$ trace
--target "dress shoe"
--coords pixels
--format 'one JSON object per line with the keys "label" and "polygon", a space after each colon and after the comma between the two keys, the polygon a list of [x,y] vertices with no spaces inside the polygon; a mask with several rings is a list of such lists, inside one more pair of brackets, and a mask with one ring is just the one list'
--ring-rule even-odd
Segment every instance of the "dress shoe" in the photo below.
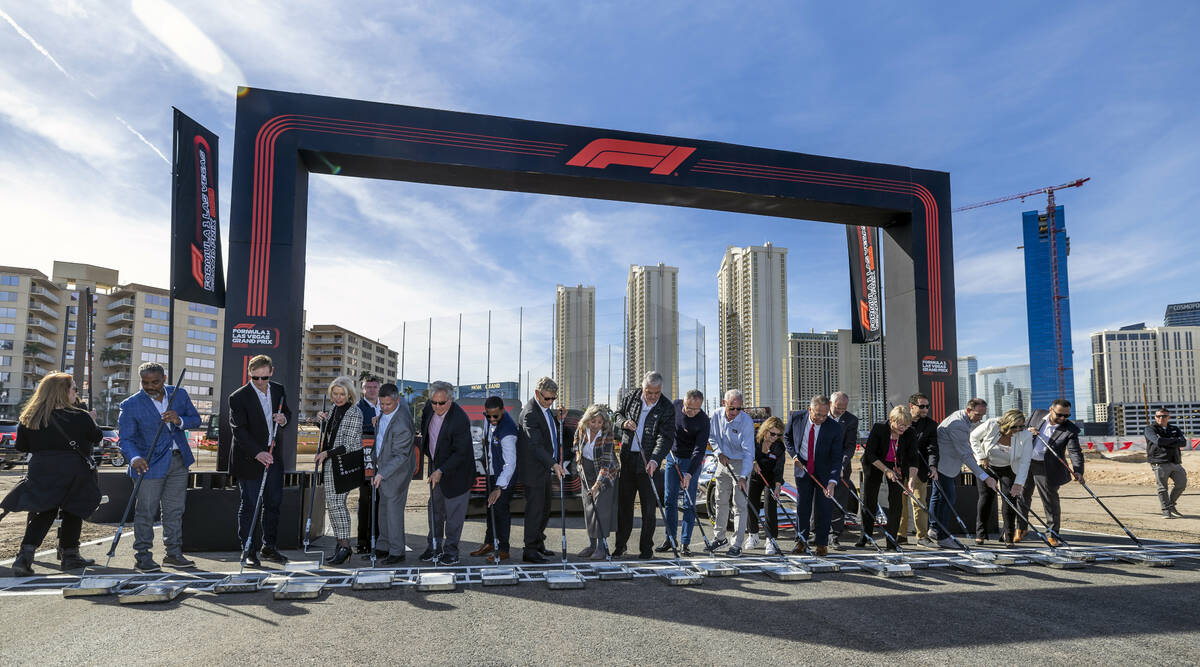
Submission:
{"label": "dress shoe", "polygon": [[423,551],[419,557],[419,561],[429,562],[434,560],[436,556],[436,552],[431,548],[427,548],[427,549]]}
{"label": "dress shoe", "polygon": [[544,556],[537,551],[525,551],[522,557],[522,561],[526,563],[537,564],[544,564],[550,562],[548,558]]}
{"label": "dress shoe", "polygon": [[554,558],[559,555],[555,552],[547,549],[543,546],[538,548],[538,553],[545,557],[550,559]]}
{"label": "dress shoe", "polygon": [[360,559],[364,561],[369,561],[373,559],[377,561],[387,557],[389,553],[388,551],[376,550],[373,555],[369,551],[367,554],[360,556]]}
{"label": "dress shoe", "polygon": [[1047,541],[1050,546],[1056,548],[1062,546],[1062,542],[1056,537],[1052,535],[1047,535]]}
{"label": "dress shoe", "polygon": [[853,545],[857,548],[864,548],[868,545],[868,541],[866,537],[862,537]]}
{"label": "dress shoe", "polygon": [[340,565],[346,562],[352,555],[351,547],[339,545],[336,549],[333,557],[327,562],[331,565]]}
{"label": "dress shoe", "polygon": [[1003,543],[1007,546],[1013,546],[1013,535],[1010,533],[1003,533],[1001,539]]}
{"label": "dress shoe", "polygon": [[262,568],[262,563],[257,554],[251,554],[244,559],[244,564],[251,567],[256,568]]}
{"label": "dress shoe", "polygon": [[577,557],[585,559],[590,557],[595,550],[595,547],[589,546],[581,550],[577,553]]}
{"label": "dress shoe", "polygon": [[359,543],[355,548],[355,553],[359,555],[369,554],[371,550],[369,543]]}
{"label": "dress shoe", "polygon": [[95,560],[82,558],[78,548],[68,548],[66,549],[60,549],[60,569],[65,571],[84,568],[95,564]]}
{"label": "dress shoe", "polygon": [[495,562],[499,562],[507,560],[510,558],[510,552],[505,549],[493,553],[493,559]]}
{"label": "dress shoe", "polygon": [[494,548],[491,543],[485,543],[475,550],[468,554],[473,557],[478,557],[483,556],[492,552]]}
{"label": "dress shoe", "polygon": [[618,558],[622,557],[626,555],[627,551],[626,547],[622,546],[618,546],[612,554],[613,558]]}
{"label": "dress shoe", "polygon": [[598,547],[600,548],[595,549],[590,557],[590,560],[595,561],[600,561],[607,560],[608,555],[603,547]]}
{"label": "dress shoe", "polygon": [[661,553],[665,553],[673,551],[673,546],[670,541],[666,541],[655,549],[656,552]]}
{"label": "dress shoe", "polygon": [[928,537],[918,539],[917,544],[920,546],[931,549],[935,549],[938,548],[938,544]]}
{"label": "dress shoe", "polygon": [[153,560],[150,554],[138,555],[135,560],[135,569],[141,572],[156,572],[161,570],[161,566]]}
{"label": "dress shoe", "polygon": [[382,565],[386,566],[390,566],[395,565],[402,563],[406,560],[406,556],[403,554],[394,556],[390,555],[385,558],[381,561]]}
{"label": "dress shoe", "polygon": [[908,542],[907,537],[903,536],[901,536],[895,539],[898,544],[907,544]]}
{"label": "dress shoe", "polygon": [[684,544],[680,550],[680,554],[685,557],[691,557],[694,553],[690,550],[690,546],[688,544]]}
{"label": "dress shoe", "polygon": [[650,560],[654,558],[654,553],[651,551],[644,551],[639,554],[638,558],[642,560]]}
{"label": "dress shoe", "polygon": [[24,577],[29,577],[34,575],[34,571],[32,567],[37,546],[22,544],[17,557],[11,566],[12,570],[13,576]]}
{"label": "dress shoe", "polygon": [[817,545],[815,552],[816,557],[824,557],[828,555],[828,545]]}
{"label": "dress shoe", "polygon": [[940,539],[936,542],[937,547],[943,549],[957,549],[958,547],[957,543],[949,537],[944,538]]}
{"label": "dress shoe", "polygon": [[193,568],[196,566],[195,562],[180,554],[175,555],[168,555],[164,557],[163,563],[170,566],[180,568]]}
{"label": "dress shoe", "polygon": [[792,554],[801,555],[806,553],[805,547],[801,542],[797,542],[793,548],[790,553]]}
{"label": "dress shoe", "polygon": [[260,554],[262,558],[279,564],[286,564],[290,560],[273,546],[264,546],[261,550]]}
{"label": "dress shoe", "polygon": [[838,537],[832,537],[830,543],[831,547],[836,550],[842,550],[843,548]]}
{"label": "dress shoe", "polygon": [[1027,529],[1017,529],[1014,534],[1013,539],[1013,543],[1018,543],[1022,542],[1025,537],[1028,533]]}
{"label": "dress shoe", "polygon": [[985,544],[986,540],[985,538],[975,538],[975,544],[977,545],[981,545]]}

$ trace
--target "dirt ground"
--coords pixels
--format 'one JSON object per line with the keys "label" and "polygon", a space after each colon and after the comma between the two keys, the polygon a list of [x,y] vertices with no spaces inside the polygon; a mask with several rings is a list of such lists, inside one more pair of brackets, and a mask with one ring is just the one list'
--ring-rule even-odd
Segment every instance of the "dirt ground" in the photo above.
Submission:
{"label": "dirt ground", "polygon": [[[1162,517],[1157,498],[1152,470],[1142,457],[1131,460],[1106,459],[1098,455],[1088,455],[1085,482],[1137,537],[1189,542],[1200,542],[1200,451],[1183,453],[1183,462],[1189,477],[1189,487],[1179,502],[1179,509],[1186,518],[1169,520]],[[1123,533],[1080,485],[1071,483],[1061,489],[1064,528],[1116,535]],[[0,524],[0,560],[13,557],[23,536],[26,514],[18,513],[6,517]],[[424,483],[414,483],[409,491],[408,510],[421,516],[408,524],[420,527],[424,522],[424,509],[429,495]],[[84,521],[82,541],[111,536],[116,526],[112,524],[100,524]],[[0,496],[7,493],[25,473],[22,468],[0,472]],[[206,452],[198,452],[197,470],[215,469],[215,456]],[[353,491],[348,502],[353,515],[357,507],[357,493]],[[53,532],[42,545],[42,549],[54,548]],[[1040,503],[1035,499],[1034,508],[1040,511]]]}

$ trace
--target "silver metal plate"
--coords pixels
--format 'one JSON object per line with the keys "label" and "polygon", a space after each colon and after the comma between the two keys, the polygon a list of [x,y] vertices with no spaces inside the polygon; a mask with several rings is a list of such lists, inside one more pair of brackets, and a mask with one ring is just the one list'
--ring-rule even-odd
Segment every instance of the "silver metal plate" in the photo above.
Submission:
{"label": "silver metal plate", "polygon": [[694,571],[677,568],[669,568],[657,571],[656,573],[658,577],[668,584],[674,586],[699,585],[703,579],[699,574]]}
{"label": "silver metal plate", "polygon": [[623,565],[612,563],[605,563],[603,564],[592,565],[592,571],[597,575],[600,580],[619,580],[632,579],[634,575],[634,571]]}
{"label": "silver metal plate", "polygon": [[134,604],[167,602],[173,600],[181,594],[186,587],[184,583],[150,583],[138,587],[129,592],[120,594],[117,601],[122,604]]}
{"label": "silver metal plate", "polygon": [[1059,547],[1052,549],[1053,554],[1058,556],[1087,563],[1092,563],[1096,562],[1096,554],[1093,552],[1072,547]]}
{"label": "silver metal plate", "polygon": [[293,560],[283,565],[283,570],[289,572],[313,572],[322,568],[322,561],[297,561]]}
{"label": "silver metal plate", "polygon": [[240,575],[230,575],[214,584],[213,591],[220,594],[231,593],[238,593],[257,592],[260,588],[261,582],[266,578],[257,575],[238,574]]}
{"label": "silver metal plate", "polygon": [[1040,551],[1024,555],[1030,561],[1036,564],[1055,569],[1081,569],[1087,566],[1085,562],[1060,556],[1050,551]]}
{"label": "silver metal plate", "polygon": [[418,574],[415,585],[417,590],[422,591],[452,591],[456,589],[456,582],[455,575],[450,572],[422,572]]}
{"label": "silver metal plate", "polygon": [[115,594],[124,580],[113,577],[85,577],[80,580],[77,586],[69,586],[62,589],[63,597],[82,597],[99,596]]}
{"label": "silver metal plate", "polygon": [[910,577],[915,576],[912,569],[908,564],[890,562],[879,560],[867,560],[858,563],[863,569],[876,575],[886,578],[891,578]]}
{"label": "silver metal plate", "polygon": [[550,589],[581,589],[585,587],[585,578],[577,572],[568,570],[551,570],[545,572],[545,581]]}
{"label": "silver metal plate", "polygon": [[515,585],[519,583],[520,579],[516,568],[505,566],[481,568],[480,572],[481,582],[486,586],[494,586]]}
{"label": "silver metal plate", "polygon": [[977,559],[961,558],[952,558],[947,562],[951,567],[970,574],[983,575],[991,575],[1003,573],[1005,568],[992,562]]}
{"label": "silver metal plate", "polygon": [[298,578],[285,581],[276,586],[274,593],[274,599],[315,599],[320,595],[329,580],[322,578]]}
{"label": "silver metal plate", "polygon": [[394,572],[389,570],[358,570],[352,579],[351,586],[353,590],[375,590],[390,589],[393,584]]}
{"label": "silver metal plate", "polygon": [[1124,552],[1113,554],[1115,558],[1124,562],[1150,567],[1173,567],[1175,563],[1174,559],[1168,558],[1154,554],[1145,552]]}
{"label": "silver metal plate", "polygon": [[718,577],[733,576],[740,573],[740,569],[737,567],[724,562],[715,561],[702,561],[693,563],[693,567],[703,576],[708,577]]}
{"label": "silver metal plate", "polygon": [[812,579],[812,572],[806,569],[792,565],[773,565],[762,568],[762,572],[767,576],[778,581],[804,581]]}
{"label": "silver metal plate", "polygon": [[792,563],[805,568],[814,573],[830,573],[839,572],[841,567],[837,562],[811,556],[794,556],[789,559]]}

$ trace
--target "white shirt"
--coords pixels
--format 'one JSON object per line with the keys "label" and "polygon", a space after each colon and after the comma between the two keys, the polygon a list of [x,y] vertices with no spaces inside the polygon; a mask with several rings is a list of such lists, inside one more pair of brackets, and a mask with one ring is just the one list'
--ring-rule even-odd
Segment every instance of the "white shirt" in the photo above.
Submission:
{"label": "white shirt", "polygon": [[[494,469],[495,465],[495,459],[489,455],[488,462],[490,469],[487,474],[497,475],[496,486],[504,490],[508,487],[515,472],[517,456],[516,451],[517,435],[508,435],[500,440],[504,463],[498,476]],[[489,423],[487,436],[484,445],[490,447],[490,442],[494,437]]]}
{"label": "white shirt", "polygon": [[600,432],[595,432],[584,444],[582,451],[583,458],[594,461],[594,447],[601,434]]}
{"label": "white shirt", "polygon": [[379,413],[379,420],[376,429],[376,441],[380,442],[387,429],[388,425],[395,414],[397,410],[393,410],[392,413],[388,413],[386,414],[382,412]]}
{"label": "white shirt", "polygon": [[[167,399],[165,390],[161,399],[162,400],[156,400],[152,397],[149,398],[155,406],[159,413],[161,415],[165,413],[167,406]],[[173,429],[178,430],[178,427],[173,423],[167,423],[165,427],[168,432]],[[178,445],[172,438],[172,451],[178,451]],[[151,448],[153,448],[155,443],[151,443]],[[142,457],[134,457],[138,459]]]}
{"label": "white shirt", "polygon": [[799,458],[807,464],[809,441],[809,428],[814,429],[812,440],[815,449],[815,444],[819,439],[819,433],[824,423],[818,424],[809,420],[807,421],[808,427],[804,431],[802,435],[802,440],[798,449]]}
{"label": "white shirt", "polygon": [[259,399],[260,404],[263,411],[265,421],[268,427],[268,433],[272,420],[272,413],[269,392],[265,393],[258,390],[256,386],[252,385],[253,388]]}
{"label": "white shirt", "polygon": [[637,452],[642,451],[641,445],[641,441],[644,436],[645,426],[649,412],[653,409],[654,405],[647,405],[643,398],[643,409],[640,414],[636,433],[638,434],[633,443],[630,451]]}
{"label": "white shirt", "polygon": [[1053,433],[1057,426],[1051,423],[1050,417],[1048,414],[1039,431],[1039,434],[1035,440],[1032,459],[1038,461],[1043,461],[1045,457],[1045,450]]}

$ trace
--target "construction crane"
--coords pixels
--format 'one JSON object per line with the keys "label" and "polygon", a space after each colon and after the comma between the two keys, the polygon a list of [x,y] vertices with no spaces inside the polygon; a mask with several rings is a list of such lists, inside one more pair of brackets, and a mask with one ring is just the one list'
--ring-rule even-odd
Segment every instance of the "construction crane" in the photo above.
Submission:
{"label": "construction crane", "polygon": [[1028,197],[1041,194],[1047,194],[1047,206],[1045,215],[1049,244],[1051,291],[1051,303],[1056,373],[1057,396],[1062,397],[1066,396],[1066,357],[1061,327],[1062,319],[1061,304],[1067,297],[1062,294],[1059,283],[1055,192],[1062,189],[1080,187],[1091,178],[1086,177],[1063,184],[1045,187],[1026,192],[977,203],[953,209],[953,212],[960,212],[1015,200],[1023,201]]}

